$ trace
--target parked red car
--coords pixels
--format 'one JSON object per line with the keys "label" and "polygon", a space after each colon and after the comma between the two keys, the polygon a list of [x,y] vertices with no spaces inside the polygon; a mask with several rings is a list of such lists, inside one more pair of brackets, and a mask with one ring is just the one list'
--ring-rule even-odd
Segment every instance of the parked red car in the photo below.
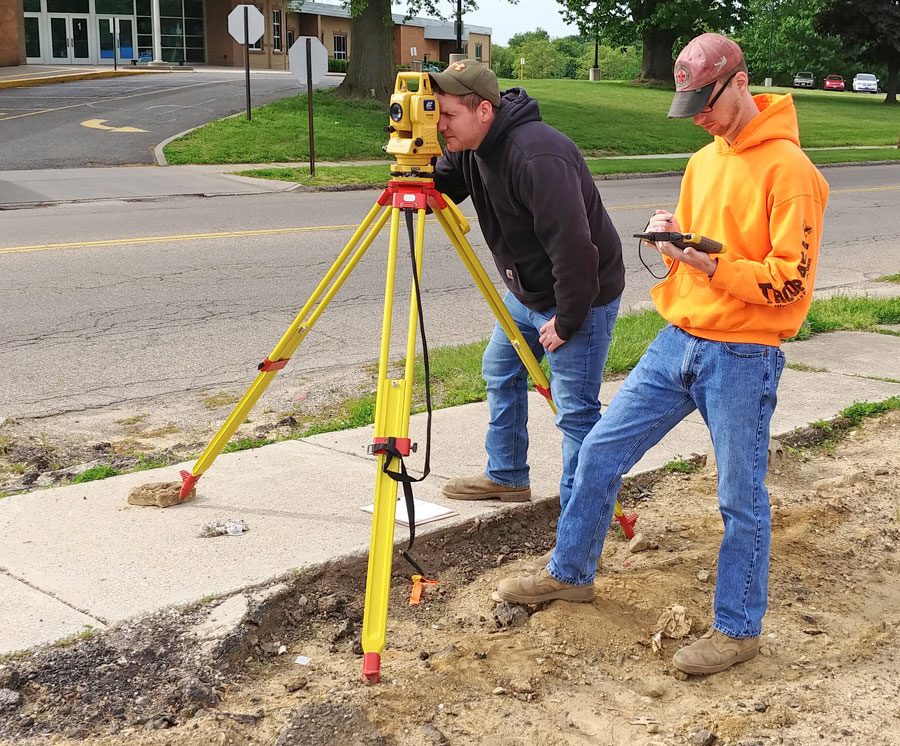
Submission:
{"label": "parked red car", "polygon": [[845,87],[844,78],[840,75],[827,75],[824,80],[824,90],[831,90],[844,91]]}

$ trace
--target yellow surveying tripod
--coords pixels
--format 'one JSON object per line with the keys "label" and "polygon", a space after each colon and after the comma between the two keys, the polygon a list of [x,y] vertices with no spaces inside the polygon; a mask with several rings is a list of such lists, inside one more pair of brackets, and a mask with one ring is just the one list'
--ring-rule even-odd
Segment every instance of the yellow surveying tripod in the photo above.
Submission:
{"label": "yellow surveying tripod", "polygon": [[[390,218],[390,234],[377,387],[373,443],[368,451],[378,457],[362,636],[364,682],[373,684],[379,681],[380,655],[385,643],[398,483],[403,481],[410,513],[411,538],[415,527],[408,483],[419,480],[408,478],[402,459],[415,449],[408,436],[418,324],[420,316],[418,301],[427,211],[430,207],[531,376],[536,389],[545,397],[555,413],[548,380],[465,237],[470,226],[455,204],[434,188],[433,160],[442,154],[437,135],[439,112],[427,73],[399,72],[390,104],[390,139],[384,150],[396,157],[388,185],[269,356],[259,365],[257,377],[190,471],[182,471],[181,499],[185,498],[222,450],[276,374],[285,365]],[[388,379],[391,325],[401,212],[405,213],[414,268],[403,379]],[[625,516],[617,501],[614,513],[630,539],[635,516]],[[400,473],[389,471],[395,459],[400,465]],[[425,473],[429,470],[427,450]],[[413,232],[413,212],[417,223]]]}

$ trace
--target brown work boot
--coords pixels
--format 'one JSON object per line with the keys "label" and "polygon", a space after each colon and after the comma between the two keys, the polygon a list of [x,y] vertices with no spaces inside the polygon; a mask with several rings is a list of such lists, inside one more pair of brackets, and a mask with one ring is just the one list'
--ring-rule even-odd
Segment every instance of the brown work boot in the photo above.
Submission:
{"label": "brown work boot", "polygon": [[759,651],[759,638],[750,638],[744,639],[732,638],[717,630],[711,629],[695,642],[678,650],[673,657],[673,663],[681,671],[688,674],[705,675],[721,672],[734,664],[746,661],[757,655]]}
{"label": "brown work boot", "polygon": [[504,502],[525,502],[530,500],[531,494],[530,487],[509,487],[498,484],[483,475],[479,476],[450,479],[442,486],[442,494],[446,497],[457,500],[469,500],[498,499]]}
{"label": "brown work boot", "polygon": [[504,579],[498,584],[497,593],[501,599],[508,602],[526,604],[536,604],[554,600],[563,600],[577,602],[590,602],[594,596],[594,587],[593,583],[581,586],[571,585],[557,580],[550,575],[545,568],[534,574]]}

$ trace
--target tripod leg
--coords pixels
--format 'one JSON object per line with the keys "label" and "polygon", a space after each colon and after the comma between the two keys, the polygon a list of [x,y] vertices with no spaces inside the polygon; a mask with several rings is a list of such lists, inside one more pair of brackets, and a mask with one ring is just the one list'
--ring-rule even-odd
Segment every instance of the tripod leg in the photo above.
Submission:
{"label": "tripod leg", "polygon": [[[380,200],[372,208],[276,346],[259,368],[260,372],[254,381],[198,459],[190,473],[181,471],[183,482],[180,495],[184,500],[198,479],[212,463],[228,442],[279,370],[285,366],[293,353],[362,258],[387,221],[391,213],[387,210],[379,217],[374,226],[345,267],[343,266],[365,232],[382,209],[383,205]],[[334,279],[332,286],[325,292]]]}
{"label": "tripod leg", "polygon": [[[367,573],[366,591],[362,634],[363,660],[363,682],[371,684],[379,682],[380,653],[384,649],[390,584],[398,483],[385,473],[386,453],[378,453],[373,517]],[[404,375],[403,380],[387,379],[388,369],[400,209],[392,208],[390,239],[375,414],[374,433],[376,443],[388,438],[396,439],[398,448],[406,456],[409,452],[408,435],[413,383],[418,315],[414,285],[411,294]],[[425,210],[419,208],[415,246],[417,272],[420,277],[424,240]]]}

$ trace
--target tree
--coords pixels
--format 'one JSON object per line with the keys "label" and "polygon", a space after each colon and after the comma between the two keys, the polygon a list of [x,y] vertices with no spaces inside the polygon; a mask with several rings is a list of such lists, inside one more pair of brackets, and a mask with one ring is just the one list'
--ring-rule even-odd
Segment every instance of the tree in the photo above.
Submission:
{"label": "tree", "polygon": [[[336,91],[338,96],[352,98],[374,98],[387,101],[393,91],[396,72],[393,44],[393,21],[391,13],[391,0],[344,0],[350,11],[350,30],[352,46],[346,77]],[[450,15],[456,16],[457,0],[441,3],[437,0],[408,0],[407,18],[421,12],[442,19],[446,17],[441,11],[439,5],[451,7]],[[475,0],[462,0],[462,9],[464,13],[476,8]]]}
{"label": "tree", "polygon": [[[839,39],[822,33],[816,26],[816,17],[829,0],[749,0],[748,7],[750,16],[749,23],[741,30],[739,40],[748,66],[751,82],[762,83],[765,77],[772,77],[776,85],[791,85],[793,76],[797,71],[806,70],[813,72],[818,80],[831,73],[839,73],[847,77],[850,70]],[[771,42],[771,65],[770,60],[770,38]]]}
{"label": "tree", "polygon": [[705,0],[557,0],[563,6],[562,15],[565,20],[576,25],[582,34],[601,38],[616,46],[638,41],[643,45],[642,64],[639,77],[643,80],[658,80],[672,86],[673,46],[682,37],[683,41],[705,30],[731,31],[743,23],[746,16],[746,5],[740,0],[719,0],[712,2]]}
{"label": "tree", "polygon": [[549,42],[550,38],[549,33],[542,28],[538,27],[533,31],[519,33],[512,36],[508,42],[508,48],[512,48],[520,46],[528,42],[537,40]]}
{"label": "tree", "polygon": [[524,77],[529,79],[542,78],[560,78],[565,77],[567,70],[567,59],[551,42],[541,39],[533,39],[525,43],[511,48],[515,59],[525,58]]}
{"label": "tree", "polygon": [[817,15],[817,25],[820,30],[840,37],[845,49],[856,58],[878,65],[886,65],[888,70],[885,104],[897,104],[897,86],[900,67],[900,0],[833,0]]}

